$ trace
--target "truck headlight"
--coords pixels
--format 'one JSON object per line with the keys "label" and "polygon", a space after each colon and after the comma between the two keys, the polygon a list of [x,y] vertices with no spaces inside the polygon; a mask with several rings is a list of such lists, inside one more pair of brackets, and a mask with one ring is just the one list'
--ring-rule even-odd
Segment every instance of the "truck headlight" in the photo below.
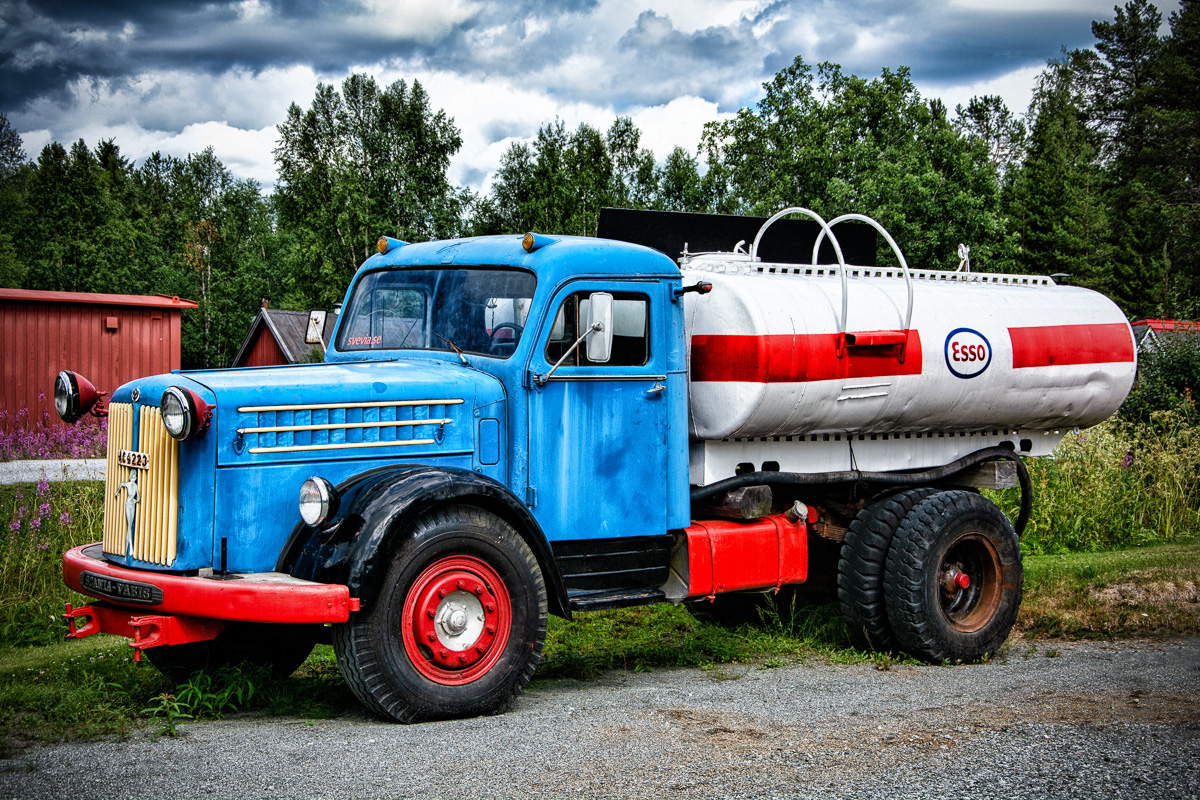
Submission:
{"label": "truck headlight", "polygon": [[91,411],[101,396],[91,383],[81,376],[65,369],[57,375],[54,387],[54,400],[56,411],[65,422],[74,423]]}
{"label": "truck headlight", "polygon": [[335,488],[326,479],[315,476],[308,479],[302,484],[299,495],[299,508],[302,519],[309,527],[318,528],[328,523],[338,509],[338,496]]}
{"label": "truck headlight", "polygon": [[160,411],[164,425],[169,435],[181,442],[194,436],[202,436],[206,431],[210,423],[213,407],[209,405],[190,390],[182,387],[172,386],[165,390],[160,401]]}

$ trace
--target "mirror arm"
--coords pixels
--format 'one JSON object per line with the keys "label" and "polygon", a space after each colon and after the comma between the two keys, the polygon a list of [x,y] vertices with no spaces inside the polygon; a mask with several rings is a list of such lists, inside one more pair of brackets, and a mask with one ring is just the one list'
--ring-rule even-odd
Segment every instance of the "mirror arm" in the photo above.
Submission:
{"label": "mirror arm", "polygon": [[602,323],[596,322],[575,341],[567,351],[551,368],[545,375],[536,375],[534,379],[538,386],[544,386],[553,374],[591,333],[602,331],[603,327]]}

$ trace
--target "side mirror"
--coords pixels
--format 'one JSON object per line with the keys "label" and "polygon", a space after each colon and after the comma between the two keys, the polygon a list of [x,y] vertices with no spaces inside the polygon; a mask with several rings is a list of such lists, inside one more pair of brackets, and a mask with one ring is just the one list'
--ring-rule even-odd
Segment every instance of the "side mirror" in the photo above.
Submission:
{"label": "side mirror", "polygon": [[605,292],[591,293],[589,300],[588,329],[591,333],[588,338],[587,347],[587,361],[598,363],[606,363],[610,360],[614,333],[614,312],[613,295]]}

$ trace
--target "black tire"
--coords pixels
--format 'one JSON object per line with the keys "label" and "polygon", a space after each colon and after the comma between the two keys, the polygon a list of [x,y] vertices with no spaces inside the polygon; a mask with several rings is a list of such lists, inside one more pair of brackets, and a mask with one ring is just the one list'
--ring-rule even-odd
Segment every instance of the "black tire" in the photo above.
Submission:
{"label": "black tire", "polygon": [[275,678],[285,678],[293,673],[307,658],[314,646],[313,641],[292,637],[274,626],[245,623],[231,623],[214,640],[176,645],[167,645],[145,649],[145,654],[150,663],[178,684],[184,682],[197,672],[215,672],[221,668],[245,662],[258,667],[268,667]]}
{"label": "black tire", "polygon": [[895,533],[913,506],[939,491],[932,488],[915,488],[892,494],[861,509],[852,523],[842,545],[838,566],[838,597],[851,641],[855,646],[879,652],[893,652],[897,645],[888,620],[883,584],[887,555]]}
{"label": "black tire", "polygon": [[736,592],[717,595],[713,600],[703,599],[685,601],[684,605],[694,618],[702,622],[729,628],[736,628],[745,625],[761,625],[764,620],[764,614],[774,609],[784,608],[793,601],[796,595],[795,587],[783,586],[778,593],[768,592]]}
{"label": "black tire", "polygon": [[924,499],[911,510],[895,535],[887,559],[884,587],[889,620],[900,647],[910,654],[935,663],[975,661],[995,654],[1008,636],[1017,616],[1022,594],[1023,571],[1018,539],[1008,518],[994,504],[976,493],[949,490]]}
{"label": "black tire", "polygon": [[544,580],[535,555],[511,526],[488,512],[469,506],[450,506],[422,517],[392,558],[384,586],[376,600],[346,623],[334,626],[333,642],[340,669],[353,694],[370,710],[385,719],[406,723],[435,719],[496,713],[506,708],[528,683],[541,657],[546,632],[548,605]]}

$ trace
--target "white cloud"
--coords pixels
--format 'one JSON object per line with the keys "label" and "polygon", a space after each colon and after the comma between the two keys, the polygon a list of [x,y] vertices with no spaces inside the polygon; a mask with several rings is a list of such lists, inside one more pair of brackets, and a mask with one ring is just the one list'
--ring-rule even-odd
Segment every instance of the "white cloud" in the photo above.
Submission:
{"label": "white cloud", "polygon": [[733,26],[769,4],[766,0],[651,0],[638,6],[638,10],[652,10],[661,15],[669,16],[677,29],[685,33],[691,33],[713,27]]}
{"label": "white cloud", "polygon": [[348,27],[366,30],[365,25],[382,37],[429,43],[435,42],[451,30],[455,26],[468,20],[482,8],[482,4],[476,0],[363,0],[367,14],[348,18]]}
{"label": "white cloud", "polygon": [[246,22],[261,22],[271,17],[273,13],[272,8],[269,3],[259,0],[243,0],[235,5],[235,9],[239,19]]}
{"label": "white cloud", "polygon": [[1062,11],[1075,12],[1096,12],[1106,18],[1110,16],[1114,2],[1101,0],[951,0],[949,6],[977,11],[1004,12],[1026,15],[1032,12],[1058,12]]}
{"label": "white cloud", "polygon": [[1022,115],[1027,112],[1032,96],[1034,85],[1044,66],[1036,65],[1018,69],[990,79],[968,83],[948,85],[931,83],[925,84],[917,83],[918,89],[924,98],[940,97],[951,113],[959,103],[965,107],[972,97],[987,95],[1000,95],[1011,112]]}
{"label": "white cloud", "polygon": [[730,118],[733,114],[719,112],[717,104],[694,96],[676,98],[665,105],[647,107],[630,115],[642,134],[641,144],[654,152],[657,160],[661,163],[675,146],[682,146],[692,154],[696,154],[705,122]]}
{"label": "white cloud", "polygon": [[22,148],[29,159],[35,162],[42,149],[48,144],[55,140],[53,133],[48,129],[43,128],[24,132],[20,134],[22,141]]}

